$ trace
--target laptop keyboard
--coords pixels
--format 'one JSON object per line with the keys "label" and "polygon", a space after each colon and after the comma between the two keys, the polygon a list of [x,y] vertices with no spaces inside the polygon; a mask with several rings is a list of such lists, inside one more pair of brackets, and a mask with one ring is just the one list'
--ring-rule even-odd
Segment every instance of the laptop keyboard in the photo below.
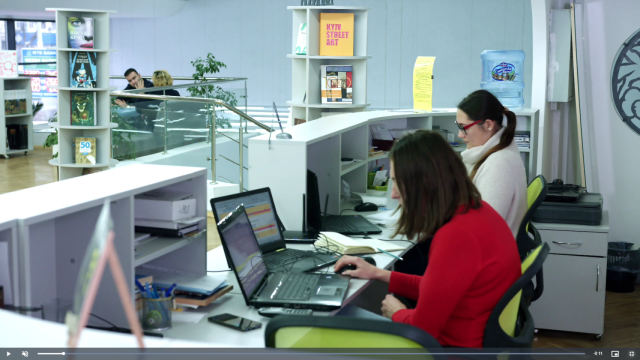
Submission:
{"label": "laptop keyboard", "polygon": [[276,295],[275,299],[280,300],[292,300],[303,301],[308,300],[320,277],[320,275],[301,274],[292,274],[290,273],[284,281],[283,285]]}
{"label": "laptop keyboard", "polygon": [[344,232],[358,232],[358,229],[349,222],[344,219],[346,218],[339,216],[327,216],[325,220],[325,228],[328,231],[339,232],[337,233]]}
{"label": "laptop keyboard", "polygon": [[280,252],[274,253],[268,255],[263,258],[268,268],[272,268],[286,264],[305,258],[309,257],[309,251],[292,249],[288,249]]}

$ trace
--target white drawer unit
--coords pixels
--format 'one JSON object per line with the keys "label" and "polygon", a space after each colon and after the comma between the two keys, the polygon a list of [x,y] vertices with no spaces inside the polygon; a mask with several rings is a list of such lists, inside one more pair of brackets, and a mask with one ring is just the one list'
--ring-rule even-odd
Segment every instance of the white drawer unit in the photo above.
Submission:
{"label": "white drawer unit", "polygon": [[598,226],[534,223],[539,232],[543,241],[549,244],[550,252],[543,266],[544,288],[543,295],[529,306],[536,329],[547,329],[595,334],[598,339],[602,336],[604,328],[607,256],[607,247],[609,227],[608,214],[603,212],[602,222]]}

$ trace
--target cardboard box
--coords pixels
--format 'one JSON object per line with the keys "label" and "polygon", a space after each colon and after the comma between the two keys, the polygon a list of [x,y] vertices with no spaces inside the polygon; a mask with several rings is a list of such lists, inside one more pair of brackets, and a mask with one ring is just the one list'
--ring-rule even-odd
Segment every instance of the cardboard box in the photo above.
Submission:
{"label": "cardboard box", "polygon": [[153,191],[135,196],[134,209],[135,218],[143,219],[164,220],[173,221],[193,217],[196,215],[196,200],[191,194],[162,191]]}

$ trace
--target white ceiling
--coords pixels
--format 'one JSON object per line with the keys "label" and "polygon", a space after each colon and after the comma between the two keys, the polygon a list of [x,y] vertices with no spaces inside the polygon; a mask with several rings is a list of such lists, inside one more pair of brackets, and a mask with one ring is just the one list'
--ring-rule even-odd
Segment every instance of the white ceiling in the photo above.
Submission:
{"label": "white ceiling", "polygon": [[8,18],[41,20],[48,19],[53,20],[54,16],[53,12],[45,11],[45,8],[57,8],[107,10],[112,10],[117,12],[110,15],[111,18],[160,18],[172,16],[180,12],[188,0],[112,0],[108,1],[102,0],[0,0],[0,18]]}

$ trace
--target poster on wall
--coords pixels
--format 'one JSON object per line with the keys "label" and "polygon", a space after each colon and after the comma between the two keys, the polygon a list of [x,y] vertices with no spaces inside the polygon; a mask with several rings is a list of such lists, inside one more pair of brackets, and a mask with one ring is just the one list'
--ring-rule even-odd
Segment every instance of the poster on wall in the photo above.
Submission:
{"label": "poster on wall", "polygon": [[17,54],[15,50],[5,50],[0,52],[0,77],[5,78],[10,78],[19,76],[18,75],[17,62]]}
{"label": "poster on wall", "polygon": [[413,75],[413,91],[414,109],[419,110],[432,111],[432,87],[433,83],[432,79],[433,75],[433,68],[435,60],[435,57],[427,57],[419,56],[416,60]]}
{"label": "poster on wall", "polygon": [[[22,54],[23,62],[29,65],[23,65],[23,75],[38,75],[57,76],[56,54],[56,50],[50,49],[22,49]],[[36,78],[31,78],[32,95],[34,99],[39,98],[56,98],[58,90],[50,86],[58,86],[58,79],[50,77]],[[48,63],[55,62],[52,64]]]}

